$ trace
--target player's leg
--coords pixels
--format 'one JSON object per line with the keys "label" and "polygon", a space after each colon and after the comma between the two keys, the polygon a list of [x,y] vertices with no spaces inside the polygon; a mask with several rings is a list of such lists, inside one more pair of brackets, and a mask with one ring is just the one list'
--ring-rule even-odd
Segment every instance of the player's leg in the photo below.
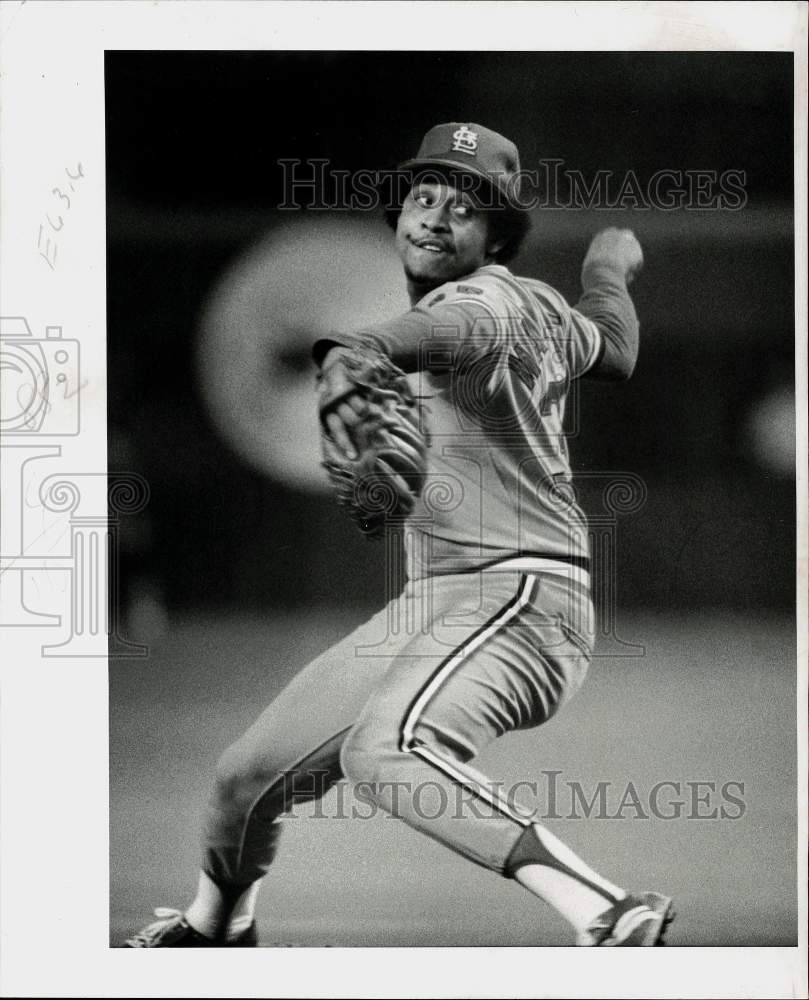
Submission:
{"label": "player's leg", "polygon": [[[283,814],[296,804],[321,797],[341,775],[340,754],[342,740],[401,644],[379,642],[386,637],[388,619],[395,614],[396,601],[302,670],[219,760],[207,809],[202,836],[202,863],[196,896],[184,912],[170,911],[129,940],[130,947],[180,946],[206,946],[213,940],[223,944],[254,943],[253,913],[259,886],[275,855]],[[376,655],[356,656],[356,650],[370,646]]]}
{"label": "player's leg", "polygon": [[[508,731],[542,724],[578,687],[586,672],[590,651],[586,635],[580,638],[559,620],[569,618],[569,599],[574,590],[547,578],[486,575],[432,579],[429,598],[433,611],[430,630],[410,643],[372,696],[343,747],[343,767],[383,808],[479,864],[516,879],[556,908],[582,935],[599,915],[627,905],[624,892],[587,866],[499,787],[468,765],[484,744]],[[478,610],[462,624],[456,612],[480,598]],[[581,614],[582,621],[592,621],[591,608]]]}

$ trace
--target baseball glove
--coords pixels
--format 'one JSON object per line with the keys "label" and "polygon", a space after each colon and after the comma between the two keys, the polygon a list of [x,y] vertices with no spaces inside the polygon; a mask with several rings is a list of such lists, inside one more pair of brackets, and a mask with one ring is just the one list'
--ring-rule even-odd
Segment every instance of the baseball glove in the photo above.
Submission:
{"label": "baseball glove", "polygon": [[[384,354],[364,345],[360,347],[340,348],[330,352],[318,377],[319,410],[323,464],[335,489],[338,503],[346,509],[363,534],[371,538],[381,536],[390,521],[401,521],[411,513],[425,483],[429,440],[422,426],[422,413],[403,372]],[[334,431],[342,426],[350,437],[353,448],[349,449],[345,434],[339,442]]]}

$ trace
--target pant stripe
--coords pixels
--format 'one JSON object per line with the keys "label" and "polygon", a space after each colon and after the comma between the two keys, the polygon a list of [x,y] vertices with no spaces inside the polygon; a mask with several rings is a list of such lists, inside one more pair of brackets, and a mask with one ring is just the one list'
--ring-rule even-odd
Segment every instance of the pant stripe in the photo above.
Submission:
{"label": "pant stripe", "polygon": [[486,788],[469,776],[456,761],[450,761],[418,741],[415,732],[420,718],[426,707],[452,675],[471,655],[479,650],[532,602],[538,578],[532,574],[521,576],[517,594],[493,617],[468,640],[444,660],[414,699],[404,718],[401,734],[400,747],[402,751],[415,754],[456,782],[472,789],[476,795],[489,803],[494,809],[522,826],[530,825],[531,819],[521,814],[497,793]]}
{"label": "pant stripe", "polygon": [[414,744],[409,751],[448,776],[455,782],[465,787],[472,789],[477,797],[484,800],[496,811],[523,826],[530,826],[533,820],[533,816],[520,813],[516,806],[510,804],[500,796],[497,791],[489,788],[472,777],[457,762],[449,760],[424,745]]}
{"label": "pant stripe", "polygon": [[303,769],[308,761],[317,756],[328,744],[345,736],[351,727],[344,728],[321,742],[316,748],[304,754],[273,778],[267,784],[255,797],[245,816],[238,848],[235,868],[237,872],[241,866],[245,843],[250,822],[256,810],[265,797],[273,791],[299,769]]}

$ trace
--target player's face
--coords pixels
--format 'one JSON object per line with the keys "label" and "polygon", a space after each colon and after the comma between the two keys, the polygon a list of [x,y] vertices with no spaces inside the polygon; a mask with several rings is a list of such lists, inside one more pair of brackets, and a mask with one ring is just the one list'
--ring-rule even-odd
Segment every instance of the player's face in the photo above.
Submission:
{"label": "player's face", "polygon": [[484,211],[476,207],[468,193],[464,193],[448,183],[426,182],[414,185],[403,204],[396,229],[396,247],[403,264],[407,278],[417,285],[431,288],[468,274],[489,261],[494,249],[490,244],[488,217]]}

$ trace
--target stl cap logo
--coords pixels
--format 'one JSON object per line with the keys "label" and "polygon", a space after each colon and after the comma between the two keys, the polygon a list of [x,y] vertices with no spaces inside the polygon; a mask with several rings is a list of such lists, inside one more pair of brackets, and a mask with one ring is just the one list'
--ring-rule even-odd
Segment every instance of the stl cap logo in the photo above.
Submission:
{"label": "stl cap logo", "polygon": [[468,129],[465,125],[461,125],[453,134],[454,142],[452,146],[452,150],[466,153],[474,155],[478,147],[478,133]]}

